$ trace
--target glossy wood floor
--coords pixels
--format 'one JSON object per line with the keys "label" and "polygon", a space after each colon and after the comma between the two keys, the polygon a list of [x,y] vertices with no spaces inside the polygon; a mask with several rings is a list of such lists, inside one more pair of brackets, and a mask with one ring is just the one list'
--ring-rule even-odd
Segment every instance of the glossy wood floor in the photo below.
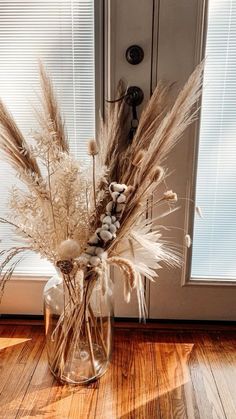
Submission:
{"label": "glossy wood floor", "polygon": [[180,330],[154,330],[116,329],[115,336],[114,357],[109,371],[98,383],[94,383],[87,387],[69,387],[58,384],[53,378],[48,369],[44,344],[43,328],[39,326],[24,326],[0,325],[0,419],[23,418],[93,419],[126,419],[130,418],[141,419],[201,418],[202,419],[220,418],[236,419],[236,333],[229,330],[220,331]]}

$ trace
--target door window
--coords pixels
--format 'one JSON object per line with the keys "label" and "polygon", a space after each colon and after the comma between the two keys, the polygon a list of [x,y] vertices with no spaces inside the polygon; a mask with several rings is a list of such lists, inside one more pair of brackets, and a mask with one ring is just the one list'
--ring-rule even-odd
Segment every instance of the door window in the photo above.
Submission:
{"label": "door window", "polygon": [[[59,101],[66,123],[71,150],[75,156],[83,159],[87,159],[87,140],[95,136],[95,98],[94,37],[94,0],[32,0],[27,2],[19,0],[17,1],[0,2],[0,55],[1,59],[0,74],[0,96],[10,110],[23,133],[29,139],[31,130],[35,128],[35,116],[32,110],[32,106],[39,106],[39,100],[36,95],[39,90],[38,67],[38,58],[42,60],[51,75],[58,94]],[[54,268],[48,263],[40,259],[36,254],[32,253],[17,266],[15,273],[25,275],[51,274]],[[7,192],[17,181],[7,165],[1,162],[0,169],[0,214],[6,213]],[[12,234],[10,228],[1,224],[1,235],[0,250],[12,242]]]}
{"label": "door window", "polygon": [[191,279],[206,278],[213,279],[236,278],[236,147],[236,0],[209,0],[208,5],[208,16],[206,46],[206,62],[204,76],[204,85],[201,109],[201,114],[199,148],[196,191],[196,206],[201,209],[202,217],[195,215]]}

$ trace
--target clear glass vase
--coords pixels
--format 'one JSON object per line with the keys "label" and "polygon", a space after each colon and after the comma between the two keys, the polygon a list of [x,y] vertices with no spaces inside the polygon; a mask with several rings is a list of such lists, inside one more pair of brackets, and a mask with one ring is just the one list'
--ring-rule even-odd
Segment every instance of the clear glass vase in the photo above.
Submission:
{"label": "clear glass vase", "polygon": [[44,309],[46,341],[49,365],[51,372],[59,381],[70,384],[83,384],[97,379],[105,373],[110,363],[112,348],[113,326],[113,300],[111,287],[109,287],[109,292],[104,293],[102,289],[101,281],[96,281],[92,284],[84,283],[82,296],[80,290],[77,297],[72,298],[61,276],[57,275],[48,280],[44,290]]}

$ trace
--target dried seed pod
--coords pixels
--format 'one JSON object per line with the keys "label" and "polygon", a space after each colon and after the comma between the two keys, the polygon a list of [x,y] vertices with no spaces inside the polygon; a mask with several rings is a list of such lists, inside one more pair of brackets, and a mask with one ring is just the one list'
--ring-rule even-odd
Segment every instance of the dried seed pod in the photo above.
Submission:
{"label": "dried seed pod", "polygon": [[171,190],[167,191],[163,194],[164,199],[169,201],[172,202],[177,202],[178,198],[177,199],[177,194],[175,193]]}
{"label": "dried seed pod", "polygon": [[70,260],[59,260],[56,264],[56,266],[60,269],[63,274],[70,274],[72,271],[74,266],[72,261]]}
{"label": "dried seed pod", "polygon": [[160,182],[164,175],[164,169],[160,166],[158,166],[151,171],[149,176],[152,182]]}
{"label": "dried seed pod", "polygon": [[89,141],[88,146],[88,154],[92,156],[93,156],[97,155],[99,151],[98,148],[96,141],[93,139]]}
{"label": "dried seed pod", "polygon": [[75,240],[71,239],[67,239],[67,240],[62,241],[58,247],[58,254],[61,260],[69,260],[74,259],[79,256],[80,252],[80,247],[79,243]]}

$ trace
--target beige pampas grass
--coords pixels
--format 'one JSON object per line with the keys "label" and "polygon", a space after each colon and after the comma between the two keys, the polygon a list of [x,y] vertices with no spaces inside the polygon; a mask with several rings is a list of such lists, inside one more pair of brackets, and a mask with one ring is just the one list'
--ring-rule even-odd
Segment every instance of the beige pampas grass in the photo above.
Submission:
{"label": "beige pampas grass", "polygon": [[[9,162],[20,175],[27,188],[27,193],[15,187],[11,193],[9,219],[0,218],[0,223],[7,223],[27,244],[17,251],[9,249],[9,253],[0,254],[1,259],[0,266],[5,267],[16,256],[29,249],[35,251],[56,265],[62,267],[64,275],[72,269],[63,280],[76,306],[76,295],[75,280],[76,270],[81,268],[78,256],[84,255],[83,290],[79,290],[80,297],[86,295],[87,301],[82,297],[82,305],[88,306],[93,287],[107,269],[107,264],[113,264],[119,267],[124,275],[124,288],[126,302],[130,299],[131,290],[135,288],[138,298],[140,315],[144,317],[146,310],[145,305],[143,276],[151,280],[157,276],[156,271],[162,263],[175,267],[180,265],[180,254],[171,244],[166,242],[151,220],[147,219],[148,210],[147,201],[158,190],[158,186],[167,176],[166,157],[181,137],[184,131],[196,118],[198,101],[201,93],[203,64],[199,65],[190,77],[174,102],[170,101],[171,84],[160,82],[142,113],[137,130],[132,142],[128,141],[129,123],[128,125],[129,108],[123,99],[109,105],[97,139],[88,141],[88,153],[91,157],[91,167],[85,170],[82,162],[77,162],[69,153],[69,148],[63,121],[52,83],[42,64],[40,62],[40,75],[42,98],[42,109],[36,112],[40,126],[40,131],[34,135],[35,143],[29,147],[13,119],[4,105],[0,102],[0,147],[4,152]],[[158,207],[177,202],[177,194],[169,189],[152,204]],[[121,80],[115,98],[123,97],[127,91]],[[100,260],[96,252],[98,250],[108,257]],[[14,262],[7,271],[10,277],[14,269]],[[105,280],[102,286],[104,294],[109,281]],[[86,256],[88,247],[92,255],[89,260]],[[116,203],[110,201],[112,195],[117,199]],[[117,189],[110,194],[111,185]],[[45,167],[40,172],[39,163]],[[101,225],[101,220],[109,220]],[[97,264],[90,264],[91,260]]]}
{"label": "beige pampas grass", "polygon": [[17,171],[23,172],[28,172],[39,178],[41,177],[41,173],[38,165],[34,157],[30,153],[29,147],[26,142],[26,141],[16,123],[4,104],[0,100],[0,148],[3,152],[11,166]]}
{"label": "beige pampas grass", "polygon": [[145,153],[144,150],[139,150],[136,156],[135,155],[132,161],[132,165],[138,167],[140,167],[142,163],[144,156]]}
{"label": "beige pampas grass", "polygon": [[[202,83],[203,63],[201,63],[191,75],[169,111],[164,113],[163,118],[161,116],[156,125],[157,129],[153,128],[151,136],[149,129],[146,138],[144,130],[140,139],[138,131],[132,143],[123,154],[123,164],[119,179],[124,183],[134,185],[134,191],[130,194],[123,214],[121,230],[118,237],[123,237],[132,227],[136,220],[143,213],[142,208],[146,206],[146,201],[158,185],[150,179],[150,174],[156,167],[161,165],[166,158],[168,154],[178,141],[186,128],[196,119],[196,109],[194,110],[201,94]],[[159,102],[158,95],[154,91],[154,96],[150,101],[147,107],[148,111],[144,109],[145,118],[152,114],[156,114],[155,107]],[[143,149],[144,143],[146,148],[141,166],[137,169],[132,163],[135,157]],[[172,198],[168,196],[172,201],[176,201],[177,196],[173,194]],[[116,239],[118,244],[119,238]],[[164,97],[166,101],[165,93]]]}
{"label": "beige pampas grass", "polygon": [[61,115],[58,103],[52,82],[43,65],[41,61],[39,61],[39,69],[40,81],[42,96],[42,111],[38,111],[36,112],[40,124],[45,130],[53,139],[57,144],[60,149],[64,152],[69,152],[69,145],[67,140],[65,131],[64,122]]}
{"label": "beige pampas grass", "polygon": [[[124,155],[127,148],[127,138],[126,134],[129,109],[124,100],[121,100],[112,104],[108,104],[105,119],[101,119],[101,128],[98,136],[99,156],[101,164],[109,167],[110,176],[109,180],[116,180],[117,176],[119,176],[120,170],[122,163],[122,156]],[[116,93],[116,98],[122,97],[126,91],[123,81],[120,79]]]}

